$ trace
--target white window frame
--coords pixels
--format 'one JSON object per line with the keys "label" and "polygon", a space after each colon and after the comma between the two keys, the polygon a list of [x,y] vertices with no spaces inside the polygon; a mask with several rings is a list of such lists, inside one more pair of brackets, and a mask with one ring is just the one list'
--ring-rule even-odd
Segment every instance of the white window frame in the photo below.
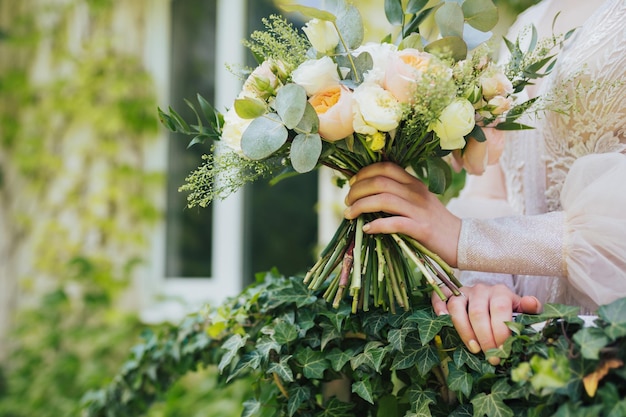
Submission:
{"label": "white window frame", "polygon": [[[194,311],[206,304],[219,304],[225,299],[239,293],[243,286],[243,220],[244,198],[241,191],[224,200],[213,202],[212,268],[211,277],[196,278],[168,277],[165,270],[166,230],[164,217],[155,229],[151,239],[150,261],[141,274],[139,288],[140,316],[146,323],[157,323],[167,321],[176,322],[188,313]],[[215,106],[218,110],[230,106],[241,88],[240,81],[227,70],[224,64],[243,65],[245,61],[245,52],[241,42],[246,33],[246,0],[217,0],[216,33]],[[171,33],[171,0],[154,0],[148,8],[146,42],[144,62],[155,80],[159,106],[166,109],[169,105]],[[146,151],[147,169],[165,172],[167,168],[167,150],[168,134],[162,128],[158,138]],[[166,193],[164,187],[157,199],[157,206],[164,212],[166,205]]]}

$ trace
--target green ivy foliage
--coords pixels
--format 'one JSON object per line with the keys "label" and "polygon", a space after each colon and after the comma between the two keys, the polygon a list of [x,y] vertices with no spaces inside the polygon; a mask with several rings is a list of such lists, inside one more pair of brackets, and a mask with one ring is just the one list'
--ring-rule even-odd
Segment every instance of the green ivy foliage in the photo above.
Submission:
{"label": "green ivy foliage", "polygon": [[[347,303],[335,309],[305,287],[300,278],[285,278],[274,272],[259,276],[257,283],[224,304],[190,316],[176,328],[161,334],[151,332],[144,335],[144,342],[134,347],[130,357],[111,384],[84,397],[84,411],[87,416],[139,416],[164,395],[175,380],[197,368],[216,365],[220,373],[217,382],[226,385],[245,377],[254,393],[244,402],[242,416],[331,416],[336,417],[361,416],[503,416],[623,416],[626,411],[626,298],[600,308],[594,327],[585,327],[576,307],[548,304],[543,315],[520,315],[510,324],[513,334],[501,348],[484,355],[473,355],[464,347],[448,316],[436,316],[428,304],[402,314],[374,311],[352,314]],[[486,359],[491,356],[502,358],[500,365],[494,367]]]}

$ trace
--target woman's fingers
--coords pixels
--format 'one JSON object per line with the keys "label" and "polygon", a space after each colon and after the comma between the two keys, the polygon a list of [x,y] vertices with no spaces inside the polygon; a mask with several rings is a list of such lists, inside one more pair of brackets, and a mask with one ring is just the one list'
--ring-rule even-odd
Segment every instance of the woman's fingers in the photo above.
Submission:
{"label": "woman's fingers", "polygon": [[480,352],[481,348],[476,339],[476,336],[470,322],[467,310],[468,303],[468,299],[464,294],[459,296],[454,296],[449,299],[447,303],[447,308],[448,310],[454,325],[459,335],[469,350],[475,354]]}
{"label": "woman's fingers", "polygon": [[401,183],[410,183],[416,178],[399,166],[390,162],[382,162],[369,165],[363,168],[349,180],[351,185],[357,182],[373,177],[381,176],[386,177]]}

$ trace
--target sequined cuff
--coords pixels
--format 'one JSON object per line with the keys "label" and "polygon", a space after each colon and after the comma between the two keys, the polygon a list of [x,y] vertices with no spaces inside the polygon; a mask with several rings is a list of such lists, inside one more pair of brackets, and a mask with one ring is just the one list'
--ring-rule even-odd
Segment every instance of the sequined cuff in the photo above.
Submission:
{"label": "sequined cuff", "polygon": [[536,216],[522,216],[504,217],[492,219],[463,219],[461,229],[457,255],[459,269],[475,271],[531,275],[556,276],[566,276],[566,268],[564,260],[564,212],[553,212]]}

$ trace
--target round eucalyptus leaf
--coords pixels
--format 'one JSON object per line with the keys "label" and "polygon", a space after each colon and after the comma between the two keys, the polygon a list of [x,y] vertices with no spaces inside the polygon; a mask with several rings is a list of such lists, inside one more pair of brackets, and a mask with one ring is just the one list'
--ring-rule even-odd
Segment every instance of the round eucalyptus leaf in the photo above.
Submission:
{"label": "round eucalyptus leaf", "polygon": [[384,0],[384,9],[386,17],[389,23],[393,25],[401,25],[403,22],[404,12],[402,9],[402,4],[401,0]]}
{"label": "round eucalyptus leaf", "polygon": [[[364,28],[362,18],[357,8],[353,5],[348,5],[338,14],[336,23],[340,33],[347,45],[349,51],[358,48],[363,43],[364,35]],[[346,51],[341,42],[336,49],[340,52],[346,52]]]}
{"label": "round eucalyptus leaf", "polygon": [[294,139],[291,145],[290,157],[293,168],[300,173],[305,173],[313,170],[316,166],[322,150],[322,141],[319,134],[299,134]]}
{"label": "round eucalyptus leaf", "polygon": [[411,14],[415,14],[421,11],[426,7],[429,2],[429,0],[409,0],[407,6],[407,8],[406,13]]}
{"label": "round eucalyptus leaf", "polygon": [[462,37],[463,34],[464,18],[463,10],[459,4],[449,2],[445,2],[435,13],[435,20],[443,37],[454,36]]}
{"label": "round eucalyptus leaf", "polygon": [[289,129],[293,129],[300,122],[305,110],[307,102],[307,94],[303,87],[293,83],[289,83],[279,89],[275,101],[275,109],[285,126]]}
{"label": "round eucalyptus leaf", "polygon": [[419,33],[414,32],[409,35],[403,39],[400,43],[398,48],[401,50],[410,48],[412,49],[416,49],[420,51],[424,51],[424,45],[422,37]]}
{"label": "round eucalyptus leaf", "polygon": [[333,22],[336,20],[336,16],[329,12],[315,8],[296,4],[286,4],[279,6],[282,10],[288,13],[294,12],[298,12],[310,18],[316,18],[321,20]]}
{"label": "round eucalyptus leaf", "polygon": [[372,69],[373,67],[373,59],[370,53],[366,52],[362,52],[356,57],[353,60],[356,71],[356,75],[352,69],[350,75],[353,80],[358,84],[362,83],[364,79],[364,73]]}
{"label": "round eucalyptus leaf", "polygon": [[319,128],[319,118],[313,106],[308,102],[307,102],[305,110],[302,118],[297,126],[297,131],[302,131],[308,133],[317,133]]}
{"label": "round eucalyptus leaf", "polygon": [[492,0],[465,0],[462,6],[463,13],[467,22],[473,27],[483,32],[487,32],[494,28],[498,21],[498,11]]}
{"label": "round eucalyptus leaf", "polygon": [[450,57],[457,61],[465,59],[467,56],[467,46],[463,39],[456,36],[452,36],[439,39],[427,45],[424,49],[425,51],[441,57]]}
{"label": "round eucalyptus leaf", "polygon": [[239,98],[235,100],[234,105],[235,110],[238,116],[244,119],[253,119],[261,116],[266,113],[267,109],[265,103],[262,101],[254,98],[248,97],[243,98]]}
{"label": "round eucalyptus leaf", "polygon": [[260,160],[270,156],[284,145],[288,137],[288,132],[276,113],[272,113],[253,120],[244,132],[242,136],[241,145],[244,155],[253,160]]}

